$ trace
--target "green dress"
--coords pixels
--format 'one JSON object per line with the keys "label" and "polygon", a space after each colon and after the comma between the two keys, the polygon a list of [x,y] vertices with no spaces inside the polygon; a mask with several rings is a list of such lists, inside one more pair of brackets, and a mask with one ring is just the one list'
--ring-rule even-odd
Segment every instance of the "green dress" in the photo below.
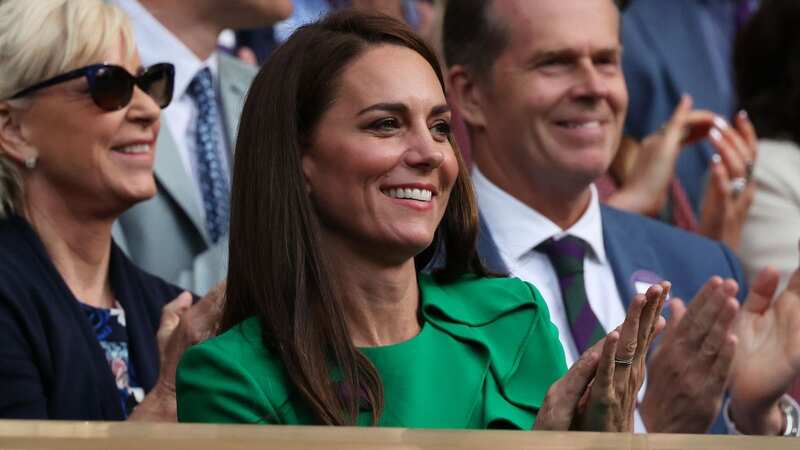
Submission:
{"label": "green dress", "polygon": [[[565,359],[555,326],[550,322],[548,310],[538,291],[530,284],[512,278],[480,278],[470,275],[450,284],[437,284],[429,275],[419,274],[422,331],[410,340],[392,345],[359,349],[376,365],[384,386],[385,406],[379,425],[395,427],[468,429],[501,428],[530,429],[549,386],[566,372]],[[260,323],[251,317],[217,337],[189,349],[182,358],[177,373],[178,418],[180,422],[314,424],[313,417],[291,385],[278,358],[262,345]],[[361,412],[359,425],[370,425],[369,413]]]}

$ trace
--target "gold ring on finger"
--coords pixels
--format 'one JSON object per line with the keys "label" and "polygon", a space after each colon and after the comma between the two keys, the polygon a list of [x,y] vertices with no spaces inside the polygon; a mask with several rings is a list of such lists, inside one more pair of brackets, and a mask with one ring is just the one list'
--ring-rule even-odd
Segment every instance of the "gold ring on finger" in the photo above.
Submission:
{"label": "gold ring on finger", "polygon": [[634,358],[632,357],[628,359],[623,359],[615,356],[614,361],[615,364],[623,366],[631,366],[633,362]]}

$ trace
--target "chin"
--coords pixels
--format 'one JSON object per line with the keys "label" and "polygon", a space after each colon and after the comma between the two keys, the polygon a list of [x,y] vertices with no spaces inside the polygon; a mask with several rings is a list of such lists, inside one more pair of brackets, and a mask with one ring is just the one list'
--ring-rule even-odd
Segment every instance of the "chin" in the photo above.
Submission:
{"label": "chin", "polygon": [[429,235],[424,237],[408,237],[395,241],[392,246],[395,248],[398,255],[403,255],[402,259],[407,260],[415,257],[429,247],[433,241],[433,235]]}
{"label": "chin", "polygon": [[121,202],[127,205],[126,209],[136,204],[150,199],[156,195],[156,188],[154,182],[140,186],[133,186],[129,187],[123,191],[118,193],[117,197],[119,198]]}

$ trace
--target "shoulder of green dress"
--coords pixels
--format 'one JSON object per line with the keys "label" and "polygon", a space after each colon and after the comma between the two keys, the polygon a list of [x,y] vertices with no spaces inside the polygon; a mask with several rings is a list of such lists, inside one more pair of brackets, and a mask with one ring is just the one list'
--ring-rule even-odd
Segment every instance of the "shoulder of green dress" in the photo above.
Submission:
{"label": "shoulder of green dress", "polygon": [[284,379],[284,372],[280,360],[262,343],[261,326],[257,318],[253,317],[245,320],[219,335],[193,346],[185,352],[183,359],[204,355],[200,358],[227,364],[228,369],[235,368],[248,374],[257,380],[269,381],[268,385],[274,387]]}
{"label": "shoulder of green dress", "polygon": [[[179,400],[179,409],[189,421],[204,421],[209,418],[226,422],[254,421],[259,419],[249,417],[247,411],[264,409],[264,414],[275,418],[273,407],[277,408],[288,400],[290,388],[280,360],[263,345],[260,324],[256,318],[250,318],[219,335],[189,348],[184,354],[178,368],[176,381]],[[189,411],[188,406],[205,405],[209,402],[225,406],[228,415],[218,417]],[[238,395],[229,395],[235,391]]]}
{"label": "shoulder of green dress", "polygon": [[269,356],[269,350],[264,347],[261,335],[261,326],[256,317],[251,317],[241,322],[215,337],[213,337],[195,346],[209,351],[222,353],[226,355],[230,358],[238,358],[246,355],[248,356],[256,354],[260,357]]}
{"label": "shoulder of green dress", "polygon": [[473,325],[490,322],[515,310],[532,308],[538,310],[546,307],[537,289],[532,285],[517,278],[499,277],[482,277],[472,274],[467,274],[452,282],[446,283],[438,283],[433,276],[426,274],[421,274],[419,280],[422,302],[424,310],[436,310],[442,312],[447,316],[458,321]]}

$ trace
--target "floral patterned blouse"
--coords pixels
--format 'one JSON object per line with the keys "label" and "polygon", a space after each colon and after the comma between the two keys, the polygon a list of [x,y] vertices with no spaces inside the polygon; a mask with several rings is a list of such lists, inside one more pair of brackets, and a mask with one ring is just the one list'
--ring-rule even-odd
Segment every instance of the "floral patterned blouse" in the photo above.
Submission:
{"label": "floral patterned blouse", "polygon": [[132,411],[143,399],[146,394],[137,379],[135,370],[129,359],[128,338],[124,311],[117,301],[114,308],[97,308],[83,303],[79,304],[92,326],[99,343],[104,352],[119,393],[119,399],[126,418]]}

